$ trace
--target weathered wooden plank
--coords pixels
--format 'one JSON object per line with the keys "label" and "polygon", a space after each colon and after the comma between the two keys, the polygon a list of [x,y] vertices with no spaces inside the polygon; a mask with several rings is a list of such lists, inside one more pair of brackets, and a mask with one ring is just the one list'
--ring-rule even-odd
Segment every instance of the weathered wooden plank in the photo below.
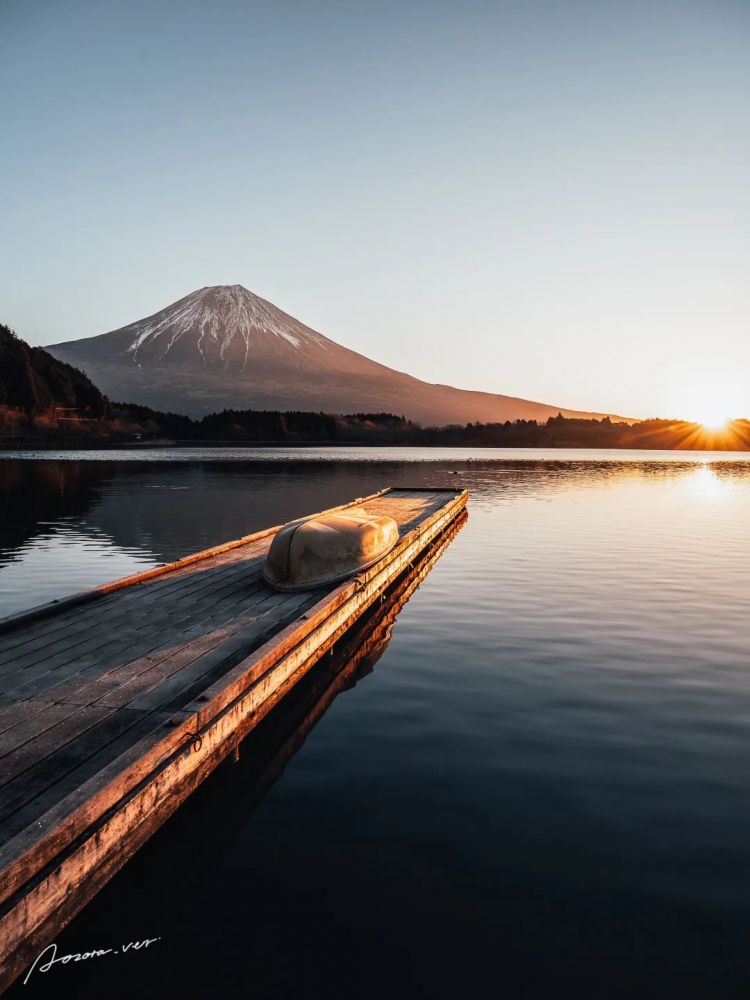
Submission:
{"label": "weathered wooden plank", "polygon": [[242,628],[251,620],[251,616],[235,617],[229,623],[208,631],[202,626],[195,637],[189,637],[182,644],[155,654],[151,653],[94,675],[87,673],[74,675],[73,679],[47,691],[43,697],[80,705],[91,704],[101,699],[107,699],[107,703],[115,707],[125,703],[133,696],[132,692],[144,689],[143,685],[150,686],[166,669],[166,675],[174,669],[179,669],[197,656],[202,655]]}
{"label": "weathered wooden plank", "polygon": [[[77,707],[73,713],[64,714],[62,719],[46,730],[0,759],[0,788],[42,759],[51,755],[82,732],[93,727],[108,715],[112,714],[114,710],[106,706]],[[53,711],[58,706],[50,706]]]}
{"label": "weathered wooden plank", "polygon": [[207,596],[204,603],[186,607],[178,606],[162,612],[130,619],[128,624],[121,622],[101,627],[95,632],[68,647],[62,638],[55,647],[47,650],[45,657],[38,660],[31,657],[14,665],[15,669],[3,678],[3,690],[8,693],[21,681],[27,681],[38,674],[53,674],[69,664],[77,664],[79,670],[92,663],[100,663],[110,666],[171,645],[185,632],[202,623],[207,625],[230,617],[237,607],[251,604],[252,593],[234,589],[216,595],[215,601]]}
{"label": "weathered wooden plank", "polygon": [[193,662],[151,692],[147,692],[130,702],[128,706],[137,708],[160,707],[166,710],[181,710],[186,701],[198,696],[211,684],[216,682],[252,651],[271,641],[288,623],[299,620],[299,616],[315,602],[315,596],[294,594],[289,596],[286,602],[267,619],[259,621],[246,635],[233,637],[222,647]]}
{"label": "weathered wooden plank", "polygon": [[18,750],[21,746],[75,713],[76,706],[50,704],[44,709],[36,713],[18,725],[13,727],[0,735],[0,770],[2,767],[2,758]]}
{"label": "weathered wooden plank", "polygon": [[14,703],[0,708],[0,733],[4,733],[16,726],[24,722],[39,712],[44,711],[47,707],[47,703],[42,701],[29,700],[24,702]]}
{"label": "weathered wooden plank", "polygon": [[[191,644],[174,657],[174,674],[189,662],[194,662],[197,668],[195,678],[186,671],[181,673],[178,683],[172,687],[159,686],[160,680],[153,680],[148,689],[154,688],[154,697],[136,702],[132,699],[140,693],[136,688],[114,691],[112,697],[104,696],[95,703],[117,708],[126,706],[127,715],[140,720],[141,731],[150,731],[162,725],[166,713],[158,708],[166,700],[179,698],[180,688],[200,686],[200,678],[208,673],[212,677],[229,658],[233,660],[247,649],[269,637],[276,626],[271,622],[265,622],[262,630],[246,629],[240,637],[228,632],[220,637],[214,636],[203,643]],[[99,749],[94,735],[102,730],[102,743],[106,744],[109,731],[118,727],[119,712],[114,718],[108,718],[91,733],[86,734],[85,743],[71,744],[69,749],[74,749],[73,760],[78,765],[81,752],[80,745],[87,749]],[[3,801],[0,807],[0,832],[7,837],[8,831],[6,820],[28,799],[21,793],[12,797],[13,790],[8,786],[3,791]],[[52,783],[51,776],[54,772],[51,762],[44,761],[37,771],[40,776],[27,792],[28,797],[36,797]],[[288,607],[287,617],[296,614],[298,607],[315,599],[307,595],[290,595],[285,602]],[[209,651],[211,641],[217,646],[222,643],[213,660],[200,655]],[[59,752],[56,756],[57,767],[64,773],[65,761]],[[178,702],[169,706],[168,718],[179,708]],[[227,645],[226,638],[237,640],[231,645]],[[153,718],[152,724],[145,721],[146,715]],[[63,785],[56,789],[61,794]],[[14,821],[13,828],[19,825]]]}
{"label": "weathered wooden plank", "polygon": [[237,651],[252,647],[259,641],[259,637],[278,628],[278,621],[291,616],[302,601],[298,595],[294,595],[297,599],[280,605],[270,593],[265,604],[254,610],[253,617],[240,621],[217,642],[210,637],[206,643],[202,640],[189,644],[173,656],[162,661],[157,670],[150,670],[121,685],[115,690],[101,699],[102,703],[114,706],[127,705],[137,708],[149,708],[156,707],[172,697],[170,693],[179,690],[179,685],[191,683],[197,669],[198,676],[226,663]]}
{"label": "weathered wooden plank", "polygon": [[[36,660],[34,656],[28,654],[12,663],[0,680],[0,688],[5,695],[14,691],[17,697],[23,697],[18,684],[26,684],[26,690],[35,694],[45,689],[45,682],[29,688],[27,682],[38,675],[50,675],[50,683],[54,683],[53,675],[69,663],[76,664],[78,672],[89,666],[103,663],[111,664],[169,647],[185,631],[224,620],[234,614],[237,607],[246,604],[250,606],[265,595],[267,588],[257,573],[249,583],[235,580],[228,581],[215,591],[208,588],[202,599],[202,603],[185,606],[179,604],[166,614],[157,607],[147,614],[136,617],[131,610],[123,620],[132,623],[124,627],[121,620],[106,622],[87,638],[67,645],[64,635],[58,641],[60,651],[54,654],[48,647],[46,658]],[[117,638],[112,638],[115,629]]]}
{"label": "weathered wooden plank", "polygon": [[[157,729],[165,730],[169,718],[158,711],[148,713],[122,708],[112,713],[91,729],[84,732],[60,749],[54,756],[41,759],[31,768],[4,786],[0,798],[0,839],[4,845],[14,836],[45,813],[145,736]],[[0,864],[3,850],[0,846]]]}
{"label": "weathered wooden plank", "polygon": [[55,616],[33,624],[22,631],[16,630],[0,636],[0,656],[9,656],[32,643],[39,645],[46,639],[65,633],[75,635],[80,628],[87,629],[92,623],[100,622],[114,614],[123,611],[130,613],[135,605],[169,597],[171,601],[213,584],[212,572],[217,570],[230,575],[247,566],[248,573],[259,575],[263,554],[268,546],[266,541],[248,545],[247,549],[236,550],[227,555],[175,574],[174,578],[167,577],[151,582],[134,585],[130,588],[102,595],[95,603],[60,612]]}
{"label": "weathered wooden plank", "polygon": [[145,622],[150,618],[157,620],[164,615],[164,607],[185,612],[197,599],[220,601],[225,593],[233,596],[238,586],[247,581],[248,586],[260,580],[259,563],[248,569],[242,564],[235,564],[230,573],[212,574],[202,579],[200,585],[180,594],[165,593],[162,604],[141,601],[139,608],[127,603],[124,596],[113,600],[106,609],[106,613],[97,618],[82,619],[75,628],[67,628],[64,624],[57,630],[5,653],[2,674],[3,679],[11,676],[13,671],[52,659],[58,650],[74,653],[99,638],[111,639],[113,629],[117,629],[131,621]]}
{"label": "weathered wooden plank", "polygon": [[156,578],[177,573],[187,566],[204,561],[230,549],[242,547],[274,533],[280,526],[272,528],[187,556],[180,560],[144,571],[85,592],[57,600],[0,620],[0,632],[5,633],[60,613],[106,596],[120,590],[150,582]]}

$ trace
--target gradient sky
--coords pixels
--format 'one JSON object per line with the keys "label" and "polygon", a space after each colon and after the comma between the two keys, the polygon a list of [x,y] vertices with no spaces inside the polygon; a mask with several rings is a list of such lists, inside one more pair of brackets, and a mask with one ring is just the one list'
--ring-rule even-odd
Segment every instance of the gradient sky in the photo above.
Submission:
{"label": "gradient sky", "polygon": [[429,2],[279,0],[274,3],[131,0],[0,0],[1,185],[0,318],[33,344],[95,335],[135,320],[206,284],[241,283],[338,342],[421,378],[577,407],[632,415],[695,416],[718,401],[730,415],[750,414],[750,7],[748,0],[556,0]]}

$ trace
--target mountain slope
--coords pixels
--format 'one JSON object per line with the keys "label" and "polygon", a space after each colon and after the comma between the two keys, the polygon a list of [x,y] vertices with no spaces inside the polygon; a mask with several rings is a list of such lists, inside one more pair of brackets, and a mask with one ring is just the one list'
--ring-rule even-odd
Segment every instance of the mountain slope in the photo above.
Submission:
{"label": "mountain slope", "polygon": [[601,416],[511,397],[430,384],[380,364],[333,342],[240,285],[206,287],[196,291],[151,316],[114,331],[91,338],[53,345],[46,349],[57,358],[82,368],[110,398],[143,404],[159,409],[198,415],[226,408],[323,410],[329,412],[391,411],[426,425],[530,419],[544,420],[560,412],[567,416]]}
{"label": "mountain slope", "polygon": [[99,391],[83,373],[57,359],[40,347],[31,347],[6,326],[0,323],[0,405],[22,410],[29,414],[39,414],[49,410],[54,406],[71,407],[95,417],[103,415],[107,407],[107,402]]}

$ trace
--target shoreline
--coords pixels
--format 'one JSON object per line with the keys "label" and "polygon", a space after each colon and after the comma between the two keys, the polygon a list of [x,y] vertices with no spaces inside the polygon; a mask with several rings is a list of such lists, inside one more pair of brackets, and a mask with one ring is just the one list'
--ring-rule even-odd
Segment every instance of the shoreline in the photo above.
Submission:
{"label": "shoreline", "polygon": [[174,450],[240,450],[265,449],[269,450],[328,449],[333,450],[366,448],[376,450],[405,450],[413,449],[457,451],[474,450],[478,451],[509,452],[579,451],[584,452],[668,452],[674,454],[709,454],[746,455],[750,461],[750,449],[710,448],[629,447],[616,445],[600,446],[567,443],[514,446],[494,446],[467,444],[445,444],[438,442],[423,443],[350,441],[333,442],[329,440],[311,441],[198,441],[187,439],[156,439],[152,441],[125,441],[113,442],[96,440],[52,442],[24,439],[12,444],[0,442],[0,459],[10,457],[19,452],[135,451]]}

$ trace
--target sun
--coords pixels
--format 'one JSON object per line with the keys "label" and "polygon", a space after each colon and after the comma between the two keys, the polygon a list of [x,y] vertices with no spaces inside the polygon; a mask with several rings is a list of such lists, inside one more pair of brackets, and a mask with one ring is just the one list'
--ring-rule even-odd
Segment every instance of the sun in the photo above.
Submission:
{"label": "sun", "polygon": [[682,378],[677,377],[674,382],[675,401],[679,419],[699,426],[708,433],[717,434],[730,431],[734,421],[748,413],[748,399],[746,387],[742,383],[738,372],[714,370],[706,359],[706,370],[702,375],[697,371],[681,372]]}
{"label": "sun", "polygon": [[718,395],[708,398],[694,399],[691,406],[686,407],[686,419],[693,423],[699,424],[705,429],[711,431],[721,431],[730,423],[731,417],[727,400]]}
{"label": "sun", "polygon": [[705,430],[714,431],[724,430],[730,422],[730,418],[716,410],[707,410],[695,416],[697,417],[692,421],[701,425]]}

